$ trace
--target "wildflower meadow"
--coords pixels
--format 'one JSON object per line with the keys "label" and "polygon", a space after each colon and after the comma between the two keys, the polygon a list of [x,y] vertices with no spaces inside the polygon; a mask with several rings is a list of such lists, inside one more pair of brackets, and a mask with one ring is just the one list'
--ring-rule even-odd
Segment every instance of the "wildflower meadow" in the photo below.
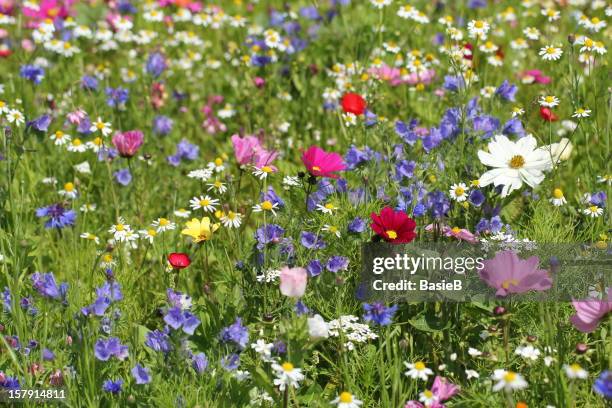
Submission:
{"label": "wildflower meadow", "polygon": [[[105,0],[0,0],[0,406],[130,407],[549,408],[605,408],[612,404],[612,302],[609,198],[612,181],[610,138],[612,111],[609,53],[611,2],[602,0],[291,0]],[[434,298],[426,301],[366,295],[366,251],[433,246],[452,248],[501,248],[464,273],[492,293],[490,297],[445,298],[438,289],[425,288]],[[526,256],[524,250],[571,244],[582,254],[597,252],[605,257],[585,268],[595,279],[570,274],[570,282],[587,289],[556,296],[559,276],[567,276],[568,263],[587,259],[564,250],[553,256]]]}

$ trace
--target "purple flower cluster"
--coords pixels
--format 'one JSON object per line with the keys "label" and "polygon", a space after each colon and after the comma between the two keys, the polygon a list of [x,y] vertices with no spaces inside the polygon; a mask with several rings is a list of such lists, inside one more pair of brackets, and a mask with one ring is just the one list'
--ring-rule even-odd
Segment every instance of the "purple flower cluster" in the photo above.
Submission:
{"label": "purple flower cluster", "polygon": [[249,338],[248,328],[242,325],[242,318],[236,318],[235,322],[229,326],[223,328],[220,334],[221,340],[226,343],[233,343],[241,349],[241,350],[245,348],[248,342]]}
{"label": "purple flower cluster", "polygon": [[182,160],[187,160],[192,161],[197,159],[199,155],[199,148],[197,145],[189,143],[186,139],[182,139],[177,145],[175,154],[167,157],[168,163],[175,167],[179,165]]}
{"label": "purple flower cluster", "polygon": [[101,361],[105,361],[109,360],[113,356],[120,360],[123,360],[128,357],[128,346],[121,344],[119,339],[115,337],[113,337],[106,339],[98,339],[94,346],[94,354],[97,359]]}

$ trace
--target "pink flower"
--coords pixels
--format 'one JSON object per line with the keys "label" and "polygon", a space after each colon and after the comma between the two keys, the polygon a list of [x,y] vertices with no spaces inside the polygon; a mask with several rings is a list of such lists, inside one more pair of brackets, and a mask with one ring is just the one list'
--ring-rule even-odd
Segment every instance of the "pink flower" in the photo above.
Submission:
{"label": "pink flower", "polygon": [[283,267],[280,272],[280,290],[283,295],[297,298],[303,296],[306,288],[307,280],[307,271],[303,268],[295,268]]}
{"label": "pink flower", "polygon": [[258,88],[260,88],[260,89],[264,87],[266,83],[265,79],[261,77],[255,77],[253,80],[254,85]]}
{"label": "pink flower", "polygon": [[595,330],[600,320],[608,313],[612,311],[612,288],[608,288],[608,299],[606,300],[588,299],[579,301],[575,299],[572,303],[577,313],[570,317],[570,320],[575,327],[582,332],[591,332]]}
{"label": "pink flower", "polygon": [[459,392],[460,387],[450,382],[445,377],[436,376],[433,383],[431,390],[434,395],[442,402],[448,400]]}
{"label": "pink flower", "polygon": [[142,132],[138,130],[130,130],[132,131],[120,132],[116,133],[112,138],[112,142],[115,147],[119,152],[120,156],[124,157],[129,158],[135,155],[138,150],[142,145],[144,140],[144,136]]}
{"label": "pink flower", "polygon": [[551,78],[542,74],[541,70],[526,70],[518,74],[520,79],[521,77],[522,82],[528,84],[536,83],[543,84],[547,84],[551,82]]}
{"label": "pink flower", "polygon": [[523,293],[532,290],[541,291],[549,289],[552,285],[552,281],[545,269],[538,269],[539,259],[536,255],[525,260],[521,260],[515,252],[510,250],[496,252],[495,258],[483,261],[484,267],[479,272],[480,277],[490,286],[497,289],[496,296],[506,296],[512,293]]}
{"label": "pink flower", "polygon": [[81,121],[82,120],[86,117],[86,113],[82,110],[80,108],[76,110],[67,114],[67,118],[70,123],[74,125],[80,125]]}
{"label": "pink flower", "polygon": [[346,168],[341,155],[333,152],[329,153],[316,146],[311,146],[302,156],[302,160],[308,171],[313,177],[321,177],[338,178],[339,176],[335,173],[346,169]]}
{"label": "pink flower", "polygon": [[391,67],[385,64],[384,64],[377,68],[371,68],[368,72],[379,79],[387,82],[392,86],[397,86],[403,84],[415,85],[419,83],[422,83],[427,85],[431,83],[435,77],[435,70],[428,70],[419,74],[417,73],[413,73],[402,75],[401,71],[397,68]]}
{"label": "pink flower", "polygon": [[[462,228],[456,227],[450,228],[452,227],[446,226],[442,226],[441,231],[444,236],[450,237],[454,237],[460,240],[462,240],[470,243],[474,243],[479,242],[475,235],[468,230]],[[425,227],[425,230],[429,232],[433,231],[434,225],[430,224]]]}
{"label": "pink flower", "polygon": [[60,1],[58,0],[41,0],[38,4],[38,8],[31,8],[26,6],[22,8],[22,11],[25,16],[38,20],[43,20],[49,18],[53,20],[59,18],[63,19],[67,17],[69,13],[69,9],[74,1],[70,0]]}
{"label": "pink flower", "polygon": [[243,138],[237,135],[233,135],[231,139],[234,149],[236,159],[240,165],[246,165],[250,164],[258,168],[269,166],[276,172],[276,168],[270,164],[277,157],[277,152],[266,150],[261,144],[260,139],[254,136],[248,135]]}

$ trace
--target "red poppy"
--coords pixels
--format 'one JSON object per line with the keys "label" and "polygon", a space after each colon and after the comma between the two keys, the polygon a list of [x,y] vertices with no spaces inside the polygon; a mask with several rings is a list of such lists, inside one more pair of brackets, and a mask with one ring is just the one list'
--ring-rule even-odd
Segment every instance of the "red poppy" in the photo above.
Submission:
{"label": "red poppy", "polygon": [[397,211],[390,207],[386,207],[381,210],[380,214],[372,213],[370,216],[372,220],[371,227],[374,232],[386,241],[395,244],[401,244],[411,242],[416,236],[415,230],[416,226],[415,221],[408,216],[404,211]]}
{"label": "red poppy", "polygon": [[364,98],[358,94],[354,93],[347,93],[342,97],[341,104],[344,112],[348,113],[352,113],[356,115],[361,115],[364,113],[366,106],[366,102]]}
{"label": "red poppy", "polygon": [[302,160],[308,171],[313,177],[323,177],[336,178],[340,177],[335,172],[346,170],[346,167],[340,154],[332,152],[329,153],[316,146],[311,146],[302,156]]}
{"label": "red poppy", "polygon": [[11,49],[7,48],[9,47],[4,47],[0,46],[0,58],[5,58],[9,57],[12,53]]}
{"label": "red poppy", "polygon": [[179,269],[177,270],[183,269],[189,266],[191,262],[191,261],[188,255],[184,253],[172,253],[168,255],[168,260],[170,264],[174,269]]}
{"label": "red poppy", "polygon": [[549,122],[553,122],[558,120],[558,116],[555,115],[552,111],[552,110],[547,107],[540,107],[540,115],[545,121]]}

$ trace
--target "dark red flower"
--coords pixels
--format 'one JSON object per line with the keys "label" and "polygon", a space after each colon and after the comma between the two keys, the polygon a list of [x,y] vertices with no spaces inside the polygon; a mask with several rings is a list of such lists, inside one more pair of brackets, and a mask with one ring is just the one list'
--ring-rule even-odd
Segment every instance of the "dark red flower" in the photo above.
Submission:
{"label": "dark red flower", "polygon": [[189,266],[191,262],[191,261],[188,255],[184,253],[172,253],[168,255],[168,260],[171,266],[175,269],[183,269]]}
{"label": "dark red flower", "polygon": [[361,115],[364,113],[366,106],[366,102],[364,98],[358,94],[354,93],[347,93],[342,97],[341,104],[344,112],[348,113],[352,113],[356,115]]}
{"label": "dark red flower", "polygon": [[473,58],[473,45],[470,43],[465,43],[463,47],[463,58],[467,60],[472,60]]}
{"label": "dark red flower", "polygon": [[416,236],[415,230],[416,226],[415,221],[408,216],[404,211],[397,211],[390,207],[386,207],[381,210],[380,214],[372,213],[370,216],[372,220],[371,227],[373,231],[383,239],[388,242],[396,244],[401,244],[411,242]]}
{"label": "dark red flower", "polygon": [[321,177],[338,178],[339,176],[335,173],[347,169],[343,161],[342,156],[337,153],[331,152],[326,152],[322,149],[316,146],[311,146],[302,156],[302,160],[308,171],[313,177]]}
{"label": "dark red flower", "polygon": [[552,111],[552,110],[547,107],[540,107],[540,115],[545,121],[549,122],[553,122],[558,120],[558,116],[555,115]]}

